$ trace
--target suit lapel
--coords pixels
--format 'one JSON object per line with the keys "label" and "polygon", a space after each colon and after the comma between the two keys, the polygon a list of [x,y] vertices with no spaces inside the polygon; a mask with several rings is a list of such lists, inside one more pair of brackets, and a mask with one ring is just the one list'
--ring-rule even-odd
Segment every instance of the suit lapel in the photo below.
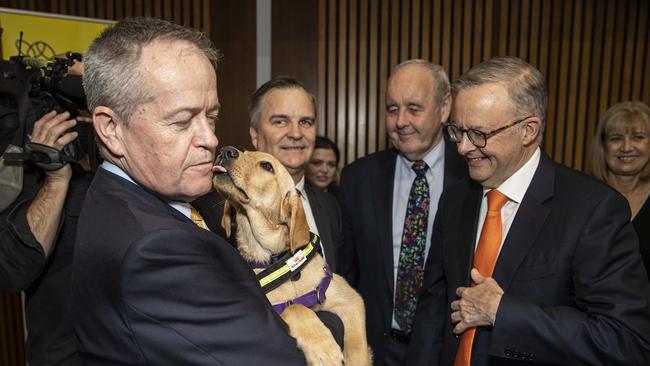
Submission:
{"label": "suit lapel", "polygon": [[378,156],[376,175],[368,182],[372,190],[373,204],[375,208],[375,221],[377,225],[379,248],[388,284],[392,293],[394,289],[393,276],[393,246],[392,217],[393,189],[395,169],[397,154],[396,150],[389,150],[393,153],[387,154],[382,154]]}
{"label": "suit lapel", "polygon": [[444,169],[443,188],[447,188],[448,186],[458,182],[468,177],[468,168],[464,159],[457,151],[456,144],[448,141],[444,138],[443,143],[445,144],[444,159]]}
{"label": "suit lapel", "polygon": [[477,231],[478,218],[482,195],[482,189],[480,185],[474,182],[470,182],[470,188],[464,196],[461,210],[460,221],[456,227],[458,231],[454,237],[458,239],[451,242],[452,244],[451,252],[455,253],[451,258],[461,258],[461,260],[454,260],[451,265],[454,270],[459,276],[459,283],[455,284],[450,284],[454,289],[458,286],[467,286],[470,282],[470,271],[472,267]]}
{"label": "suit lapel", "polygon": [[513,221],[503,245],[496,264],[493,276],[505,292],[508,289],[520,265],[528,253],[530,248],[536,240],[551,209],[544,204],[553,194],[553,188],[555,176],[555,168],[548,157],[543,152],[538,167]]}
{"label": "suit lapel", "polygon": [[316,226],[317,226],[319,234],[322,240],[321,242],[327,259],[330,265],[334,267],[334,252],[333,245],[334,247],[333,239],[330,234],[331,232],[331,226],[328,213],[327,213],[320,196],[316,193],[314,188],[305,182],[305,188]]}
{"label": "suit lapel", "polygon": [[323,209],[322,204],[319,196],[314,192],[312,187],[305,182],[305,186],[304,187],[307,194],[307,198],[313,214],[316,225],[319,231],[321,237],[323,237],[323,233],[320,231],[327,231],[324,229],[329,228],[329,221],[327,215],[321,213]]}

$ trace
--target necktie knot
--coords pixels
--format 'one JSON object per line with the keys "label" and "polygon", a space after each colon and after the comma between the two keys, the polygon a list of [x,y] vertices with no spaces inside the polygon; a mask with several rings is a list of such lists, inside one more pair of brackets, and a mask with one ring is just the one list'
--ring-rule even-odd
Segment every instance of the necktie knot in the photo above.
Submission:
{"label": "necktie knot", "polygon": [[201,228],[209,231],[209,229],[207,225],[203,219],[201,215],[196,209],[192,207],[190,211],[190,217],[193,222],[198,226]]}
{"label": "necktie knot", "polygon": [[428,165],[422,160],[420,160],[413,163],[412,168],[415,172],[417,176],[421,176],[425,174],[428,168]]}
{"label": "necktie knot", "polygon": [[488,205],[488,211],[500,211],[504,204],[508,201],[508,197],[503,194],[494,188],[487,193]]}

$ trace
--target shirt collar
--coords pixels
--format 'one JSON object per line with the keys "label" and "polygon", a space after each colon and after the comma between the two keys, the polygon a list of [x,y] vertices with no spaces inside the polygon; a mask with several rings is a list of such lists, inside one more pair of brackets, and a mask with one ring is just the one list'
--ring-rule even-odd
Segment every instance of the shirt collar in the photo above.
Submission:
{"label": "shirt collar", "polygon": [[[134,184],[139,186],[125,171],[118,166],[106,160],[104,160],[101,165],[101,169],[102,168],[130,182]],[[191,207],[189,203],[177,201],[166,201],[169,205],[177,210],[190,219],[191,215]]]}
{"label": "shirt collar", "polygon": [[[533,178],[541,157],[541,151],[539,146],[534,153],[524,165],[500,185],[497,190],[507,196],[511,200],[517,203],[521,202]],[[490,189],[484,189],[484,194],[486,194]]]}
{"label": "shirt collar", "polygon": [[[425,155],[422,160],[426,163],[429,168],[429,171],[432,171],[436,167],[443,162],[444,158],[444,142],[442,139],[438,144]],[[398,155],[399,159],[404,165],[410,169],[414,162],[409,160],[403,155],[400,153]]]}
{"label": "shirt collar", "polygon": [[101,169],[102,168],[134,184],[138,185],[127,173],[118,166],[107,160],[104,160],[101,165]]}
{"label": "shirt collar", "polygon": [[295,185],[296,189],[302,194],[300,195],[304,195],[306,194],[305,189],[305,177],[303,174],[303,176]]}

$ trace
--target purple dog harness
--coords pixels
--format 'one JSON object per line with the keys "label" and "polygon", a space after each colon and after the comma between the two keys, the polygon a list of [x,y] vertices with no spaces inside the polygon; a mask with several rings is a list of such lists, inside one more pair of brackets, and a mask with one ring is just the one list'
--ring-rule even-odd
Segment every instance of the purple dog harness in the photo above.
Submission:
{"label": "purple dog harness", "polygon": [[326,263],[323,268],[325,275],[318,286],[313,290],[292,300],[282,303],[274,304],[273,309],[280,315],[289,305],[298,304],[311,308],[318,304],[322,304],[326,299],[326,292],[333,276],[332,272]]}
{"label": "purple dog harness", "polygon": [[[265,269],[256,275],[256,276],[265,294],[276,288],[289,279],[296,280],[300,277],[300,272],[304,267],[317,253],[317,248],[321,248],[320,239],[315,233],[310,233],[310,239],[307,245],[292,254],[288,251],[278,256],[272,258],[272,263],[268,265],[257,263],[249,263],[252,269],[261,268]],[[289,305],[298,304],[311,308],[318,304],[322,304],[326,299],[326,292],[333,276],[332,272],[326,262],[323,268],[324,272],[324,277],[315,289],[292,300],[286,302],[272,305],[277,314],[281,314]]]}

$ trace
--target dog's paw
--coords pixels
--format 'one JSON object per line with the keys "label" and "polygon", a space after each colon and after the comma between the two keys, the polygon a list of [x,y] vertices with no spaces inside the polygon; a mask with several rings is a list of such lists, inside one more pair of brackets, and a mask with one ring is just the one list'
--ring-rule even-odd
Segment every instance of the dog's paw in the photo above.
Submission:
{"label": "dog's paw", "polygon": [[335,340],[330,331],[320,320],[313,311],[301,305],[294,304],[285,309],[281,316],[289,326],[289,334],[296,339],[298,347],[303,351],[308,365],[313,366],[339,366],[343,364],[344,357],[341,348]]}
{"label": "dog's paw", "polygon": [[[332,340],[332,342],[324,341],[318,344],[313,344],[309,342],[302,342],[297,338],[299,347],[303,351],[308,365],[313,366],[342,366],[344,357],[340,348],[336,342]],[[326,328],[325,331],[330,332]]]}
{"label": "dog's paw", "polygon": [[323,353],[323,350],[305,350],[303,347],[302,349],[305,354],[305,358],[307,361],[307,365],[314,366],[339,366],[343,365],[343,354],[337,344],[333,345],[337,348],[331,348],[327,351]]}

